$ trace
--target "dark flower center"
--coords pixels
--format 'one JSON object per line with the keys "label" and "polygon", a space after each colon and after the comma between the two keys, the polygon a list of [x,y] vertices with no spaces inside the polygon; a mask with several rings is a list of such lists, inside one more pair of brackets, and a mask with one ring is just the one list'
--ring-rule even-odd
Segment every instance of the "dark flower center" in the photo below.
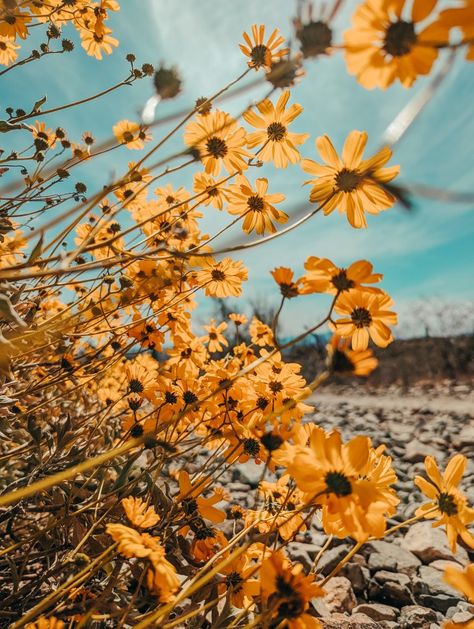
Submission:
{"label": "dark flower center", "polygon": [[277,122],[273,122],[268,126],[267,131],[267,135],[269,140],[279,142],[283,140],[286,134],[286,127],[281,124],[282,123]]}
{"label": "dark flower center", "polygon": [[209,154],[215,158],[223,158],[227,154],[228,150],[227,146],[224,140],[215,136],[208,139],[206,145]]}
{"label": "dark flower center", "polygon": [[131,392],[135,393],[139,393],[143,392],[144,388],[144,386],[141,381],[135,378],[134,378],[129,381],[129,388]]}
{"label": "dark flower center", "polygon": [[278,598],[285,598],[278,607],[278,620],[283,619],[290,619],[297,618],[304,613],[305,607],[305,602],[297,591],[293,588],[292,584],[286,581],[282,575],[278,575],[276,579],[277,594],[275,596]]}
{"label": "dark flower center", "polygon": [[383,46],[383,48],[386,52],[394,57],[399,57],[408,54],[411,50],[412,46],[416,43],[417,39],[413,22],[409,22],[402,20],[390,24],[390,25],[387,29]]}
{"label": "dark flower center", "polygon": [[355,283],[347,277],[346,269],[342,269],[339,273],[331,277],[331,282],[336,289],[341,292],[346,291],[354,287]]}
{"label": "dark flower center", "polygon": [[332,370],[337,373],[352,373],[354,370],[354,365],[347,355],[346,353],[336,350],[332,357]]}
{"label": "dark flower center", "polygon": [[325,53],[327,48],[331,46],[332,36],[332,31],[326,23],[321,21],[312,21],[298,29],[296,35],[301,44],[300,49],[305,58],[318,56]]}
{"label": "dark flower center", "polygon": [[218,196],[219,192],[218,188],[214,187],[207,187],[206,189],[207,195],[213,197]]}
{"label": "dark flower center", "polygon": [[183,510],[186,515],[191,515],[197,511],[197,503],[195,499],[193,498],[187,498],[182,501],[182,504]]}
{"label": "dark flower center", "polygon": [[259,212],[263,211],[264,207],[264,199],[261,197],[257,195],[251,195],[247,200],[247,204],[248,208],[252,211]]}
{"label": "dark flower center", "polygon": [[260,450],[260,445],[256,439],[248,438],[243,440],[243,447],[245,454],[252,456],[257,456]]}
{"label": "dark flower center", "polygon": [[267,450],[271,452],[280,448],[283,443],[283,439],[279,435],[269,432],[261,437],[261,441],[264,446]]}
{"label": "dark flower center", "polygon": [[327,493],[334,493],[338,497],[344,497],[350,495],[352,492],[352,488],[350,480],[341,472],[330,472],[325,476],[325,481],[327,488]]}
{"label": "dark flower center", "polygon": [[224,281],[225,279],[225,273],[222,271],[218,269],[213,269],[211,273],[211,276],[213,280],[218,281]]}
{"label": "dark flower center", "polygon": [[198,397],[191,391],[185,391],[183,395],[183,399],[186,404],[191,404],[195,403],[198,399]]}
{"label": "dark flower center", "polygon": [[362,307],[358,307],[352,311],[351,316],[352,321],[357,328],[369,327],[372,321],[372,317],[370,313],[367,309]]}
{"label": "dark flower center", "polygon": [[438,499],[438,506],[441,512],[449,516],[453,516],[457,514],[458,510],[455,498],[451,494],[445,493],[440,493]]}
{"label": "dark flower center", "polygon": [[125,131],[123,134],[123,139],[125,143],[133,142],[134,138],[133,134],[129,131]]}
{"label": "dark flower center", "polygon": [[269,387],[271,391],[275,393],[280,392],[283,388],[283,386],[281,382],[276,381],[272,381],[269,383]]}
{"label": "dark flower center", "polygon": [[165,394],[165,399],[166,403],[172,404],[176,404],[177,401],[177,397],[175,393],[168,391],[166,391]]}
{"label": "dark flower center", "polygon": [[234,591],[238,591],[241,587],[240,584],[242,583],[243,579],[239,573],[235,571],[231,571],[227,576],[226,581],[227,586],[233,588]]}
{"label": "dark flower center", "polygon": [[258,68],[265,64],[267,56],[268,50],[267,46],[262,44],[256,46],[252,48],[251,53],[251,58],[254,68]]}
{"label": "dark flower center", "polygon": [[214,332],[210,332],[209,335],[209,339],[214,340],[218,338],[217,334]]}
{"label": "dark flower center", "polygon": [[347,192],[351,192],[355,190],[358,186],[360,182],[361,178],[359,174],[355,171],[344,168],[338,172],[335,178],[335,182],[337,187],[340,191]]}

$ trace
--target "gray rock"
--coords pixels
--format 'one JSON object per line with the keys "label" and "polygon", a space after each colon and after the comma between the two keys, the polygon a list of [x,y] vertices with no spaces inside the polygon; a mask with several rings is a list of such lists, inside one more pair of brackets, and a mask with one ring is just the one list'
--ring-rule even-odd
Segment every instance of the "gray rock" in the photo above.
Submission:
{"label": "gray rock", "polygon": [[410,551],[425,563],[429,563],[437,559],[454,559],[464,565],[468,562],[468,556],[466,551],[462,547],[458,545],[457,552],[453,555],[447,541],[446,534],[439,528],[433,528],[431,521],[424,521],[413,524],[409,529],[402,542],[402,548]]}
{"label": "gray rock", "polygon": [[423,462],[426,456],[431,455],[437,460],[444,457],[443,456],[442,452],[431,446],[427,444],[421,443],[419,440],[415,439],[408,443],[406,447],[404,459],[412,463],[416,463]]}
{"label": "gray rock", "polygon": [[416,605],[412,605],[408,606],[402,607],[399,619],[398,618],[400,629],[430,629],[432,623],[437,621],[437,614],[431,609]]}
{"label": "gray rock", "polygon": [[396,557],[376,552],[370,554],[368,560],[368,566],[371,572],[376,572],[382,570],[396,571],[397,564]]}
{"label": "gray rock", "polygon": [[324,552],[317,566],[317,572],[323,576],[327,576],[337,565],[346,555],[350,547],[347,545],[339,545],[328,550]]}
{"label": "gray rock", "polygon": [[369,604],[362,604],[357,606],[353,611],[353,613],[363,613],[371,618],[376,621],[388,620],[389,621],[395,621],[399,613],[399,610],[393,607],[386,605],[378,603],[373,603]]}
{"label": "gray rock", "polygon": [[449,608],[456,604],[458,599],[454,597],[448,595],[442,594],[420,594],[417,598],[420,604],[426,607],[429,607],[444,614],[446,613]]}
{"label": "gray rock", "polygon": [[460,564],[455,561],[451,560],[447,560],[439,559],[430,563],[429,566],[430,568],[434,568],[439,571],[444,572],[447,567],[451,566],[460,569]]}
{"label": "gray rock", "polygon": [[458,611],[460,612],[456,612],[452,617],[451,620],[456,623],[465,623],[470,621],[474,619],[474,615],[471,612],[467,611]]}
{"label": "gray rock", "polygon": [[383,629],[383,626],[364,614],[359,613],[349,617],[343,614],[335,613],[328,618],[322,618],[321,623],[324,629]]}
{"label": "gray rock", "polygon": [[357,594],[362,594],[367,588],[370,578],[370,573],[369,569],[362,565],[352,562],[350,562],[344,566],[340,573],[341,576],[345,576],[351,582],[353,590]]}
{"label": "gray rock", "polygon": [[444,581],[442,573],[438,570],[429,566],[420,566],[419,573],[420,581],[423,587],[421,589],[422,593],[428,593],[433,594],[437,593],[450,596],[456,599],[460,599],[461,597],[458,592]]}
{"label": "gray rock", "polygon": [[377,540],[367,544],[366,548],[369,552],[373,551],[368,558],[368,563],[369,567],[375,569],[390,570],[409,575],[409,576],[415,573],[421,562],[412,552],[401,547],[394,543],[389,543],[382,540]]}
{"label": "gray rock", "polygon": [[252,461],[247,461],[249,462],[234,465],[232,469],[232,481],[242,483],[251,487],[256,489],[262,477],[263,470],[262,466],[258,466]]}
{"label": "gray rock", "polygon": [[350,581],[345,577],[337,576],[330,579],[324,586],[325,594],[323,601],[329,613],[344,612],[350,612],[356,607],[357,603]]}
{"label": "gray rock", "polygon": [[411,582],[409,577],[403,574],[386,571],[378,571],[374,576],[369,586],[369,597],[373,600],[388,604],[391,604],[397,607],[401,607],[405,605],[409,605],[415,602],[410,589]]}

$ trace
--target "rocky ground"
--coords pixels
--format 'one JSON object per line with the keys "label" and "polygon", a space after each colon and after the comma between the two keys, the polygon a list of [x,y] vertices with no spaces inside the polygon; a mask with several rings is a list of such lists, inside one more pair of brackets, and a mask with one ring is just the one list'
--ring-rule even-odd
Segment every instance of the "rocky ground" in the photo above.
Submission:
{"label": "rocky ground", "polygon": [[[325,587],[327,593],[323,601],[318,601],[317,608],[326,629],[378,628],[435,629],[442,626],[445,619],[463,622],[474,618],[474,608],[441,579],[447,564],[454,562],[458,566],[474,560],[474,553],[461,546],[453,557],[443,531],[432,528],[429,521],[414,524],[385,541],[374,541],[364,546],[343,569],[340,575],[330,580]],[[324,389],[315,395],[312,401],[318,407],[313,419],[326,429],[338,428],[346,439],[360,433],[371,436],[376,446],[383,442],[394,459],[399,480],[396,487],[401,499],[399,511],[392,524],[411,517],[423,499],[413,482],[414,476],[424,470],[423,462],[425,455],[432,454],[443,466],[454,453],[461,452],[471,459],[462,487],[474,505],[474,394],[467,385],[461,385],[458,390],[440,385],[437,389],[417,388],[402,392],[395,387],[385,391],[369,392],[352,388]],[[326,537],[317,528],[313,528],[291,544],[289,550],[292,557],[310,567]],[[247,488],[256,486],[261,472],[253,463],[240,466],[227,488],[231,492],[252,495]],[[333,544],[318,563],[318,571],[325,576],[331,571],[351,546],[343,541]]]}

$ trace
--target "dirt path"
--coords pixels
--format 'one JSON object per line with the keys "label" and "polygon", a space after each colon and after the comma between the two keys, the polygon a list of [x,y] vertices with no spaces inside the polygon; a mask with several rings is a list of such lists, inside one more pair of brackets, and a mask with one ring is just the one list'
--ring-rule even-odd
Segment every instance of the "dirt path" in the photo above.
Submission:
{"label": "dirt path", "polygon": [[414,410],[425,409],[433,413],[440,412],[447,413],[452,412],[474,416],[474,401],[471,399],[462,399],[446,396],[433,397],[431,398],[420,396],[397,396],[389,394],[371,395],[363,395],[346,392],[339,394],[322,391],[318,391],[311,399],[311,403],[337,407],[343,405],[347,405],[353,408],[397,410]]}

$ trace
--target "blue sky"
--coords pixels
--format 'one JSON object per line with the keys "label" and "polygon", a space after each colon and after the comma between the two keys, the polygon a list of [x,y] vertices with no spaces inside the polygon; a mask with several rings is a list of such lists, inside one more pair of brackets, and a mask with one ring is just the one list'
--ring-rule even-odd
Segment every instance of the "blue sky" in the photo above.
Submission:
{"label": "blue sky", "polygon": [[[245,61],[238,48],[242,32],[255,22],[279,27],[285,35],[291,35],[295,2],[288,0],[221,0],[179,0],[122,0],[122,11],[109,21],[121,46],[101,63],[87,57],[81,49],[69,55],[54,56],[5,75],[0,100],[2,109],[12,103],[26,108],[46,93],[49,107],[86,96],[118,81],[128,70],[123,56],[129,51],[137,55],[137,61],[177,65],[183,78],[183,92],[176,100],[159,105],[158,116],[192,105],[196,98],[214,92],[245,69]],[[417,198],[415,212],[409,213],[397,207],[369,219],[368,230],[354,230],[339,213],[317,217],[300,229],[243,257],[251,274],[245,293],[246,298],[264,297],[276,302],[278,297],[269,272],[276,265],[292,266],[299,272],[308,255],[329,256],[341,267],[363,257],[372,261],[376,271],[384,273],[384,288],[392,295],[400,312],[408,312],[414,300],[436,297],[460,302],[474,299],[474,283],[472,279],[474,220],[473,205]],[[392,162],[401,164],[400,182],[414,182],[459,191],[474,191],[474,117],[472,113],[474,65],[464,61],[461,53],[442,87],[394,151]],[[301,150],[304,157],[315,158],[314,138],[327,132],[339,150],[347,133],[355,128],[369,132],[369,152],[379,147],[384,130],[398,112],[428,81],[422,78],[411,91],[396,85],[384,92],[364,90],[346,71],[341,52],[330,57],[306,63],[306,77],[292,92],[292,100],[302,104],[305,112],[294,122],[294,130],[308,132],[311,136]],[[50,127],[65,126],[74,139],[88,129],[101,141],[110,135],[112,123],[124,118],[133,119],[153,90],[148,80],[120,89],[100,101],[44,118]],[[286,193],[287,199],[280,207],[286,211],[307,200],[308,190],[301,185],[306,176],[297,165],[282,172],[270,167],[257,172],[270,178],[270,191]],[[283,319],[286,332],[300,331],[324,310],[320,298],[309,297],[293,301]],[[84,177],[91,191],[102,185],[113,173],[120,173],[125,164],[140,153],[121,149],[101,158],[100,167]],[[234,114],[269,90],[266,83],[239,97],[225,102],[221,107]],[[205,228],[209,233],[223,224],[225,217],[210,209],[206,211]],[[335,27],[337,41],[349,21],[348,10],[342,12]],[[169,182],[190,187],[192,172],[183,171]],[[183,146],[179,135],[160,156],[164,156]],[[153,132],[157,141],[166,130],[161,126]],[[24,53],[33,46],[28,40],[23,46]],[[240,235],[235,230],[228,238],[233,240]],[[63,34],[75,39],[71,28]]]}

